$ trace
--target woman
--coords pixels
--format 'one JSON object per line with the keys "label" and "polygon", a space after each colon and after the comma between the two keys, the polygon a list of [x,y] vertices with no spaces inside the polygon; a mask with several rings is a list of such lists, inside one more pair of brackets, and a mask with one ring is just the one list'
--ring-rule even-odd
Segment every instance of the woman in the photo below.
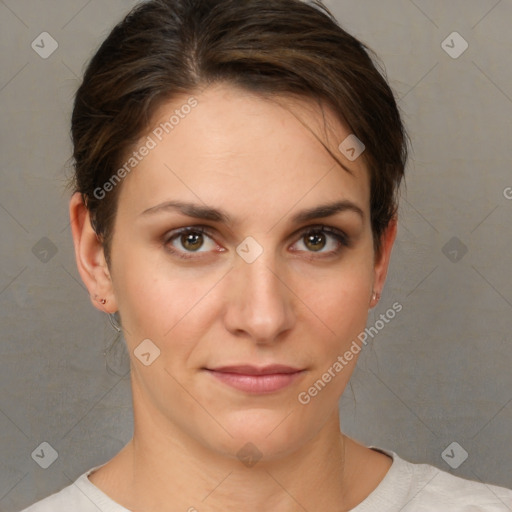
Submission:
{"label": "woman", "polygon": [[362,445],[339,431],[338,401],[355,367],[369,310],[379,302],[397,229],[397,194],[407,158],[406,136],[392,91],[374,65],[365,46],[341,29],[322,5],[288,0],[152,0],[139,5],[114,29],[91,61],[76,97],[72,122],[76,174],[70,212],[78,269],[96,307],[109,314],[118,313],[130,355],[134,416],[134,438],[110,461],[87,471],[72,485],[25,510],[30,511],[275,511],[512,511],[512,491],[455,477],[431,466],[410,464],[391,451]]}

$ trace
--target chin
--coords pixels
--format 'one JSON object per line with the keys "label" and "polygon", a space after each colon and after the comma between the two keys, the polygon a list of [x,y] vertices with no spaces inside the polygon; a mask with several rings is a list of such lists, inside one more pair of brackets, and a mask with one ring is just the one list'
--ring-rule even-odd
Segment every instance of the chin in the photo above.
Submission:
{"label": "chin", "polygon": [[293,415],[289,409],[275,410],[257,408],[253,409],[235,412],[219,421],[232,437],[222,436],[221,446],[217,446],[223,453],[240,458],[246,453],[247,457],[262,457],[262,460],[270,460],[278,458],[292,452],[314,435],[312,426],[311,433],[299,430],[299,425],[304,428],[304,421],[297,422],[297,417],[294,423],[289,421]]}

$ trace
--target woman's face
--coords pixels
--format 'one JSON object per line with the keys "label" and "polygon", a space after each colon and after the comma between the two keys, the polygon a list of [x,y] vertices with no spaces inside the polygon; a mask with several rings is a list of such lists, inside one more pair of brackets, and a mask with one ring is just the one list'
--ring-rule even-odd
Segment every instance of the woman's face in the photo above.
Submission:
{"label": "woman's face", "polygon": [[[122,181],[111,252],[112,301],[119,309],[131,358],[136,422],[157,424],[171,433],[185,432],[204,447],[233,456],[249,441],[268,459],[295,450],[312,438],[337,412],[338,400],[352,373],[357,357],[333,368],[365,326],[373,288],[381,290],[392,242],[385,247],[383,259],[375,260],[369,209],[369,177],[361,157],[351,163],[337,148],[350,133],[327,115],[330,130],[325,133],[321,112],[310,102],[288,102],[289,109],[232,87],[218,85],[195,95],[197,106],[183,109],[189,96],[161,107],[152,130],[140,140],[151,149],[139,153],[140,162]],[[313,135],[312,131],[334,150],[353,174],[342,169]],[[330,369],[331,379],[316,394],[307,392]],[[175,113],[173,129],[161,127]],[[269,375],[253,375],[264,368]],[[267,367],[281,364],[289,369]]]}

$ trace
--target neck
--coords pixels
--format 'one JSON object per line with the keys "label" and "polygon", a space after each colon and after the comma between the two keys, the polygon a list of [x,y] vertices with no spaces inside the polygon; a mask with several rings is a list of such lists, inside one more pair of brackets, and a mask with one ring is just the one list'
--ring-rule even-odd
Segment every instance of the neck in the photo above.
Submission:
{"label": "neck", "polygon": [[185,511],[222,510],[227,512],[244,510],[248,512],[266,510],[277,510],[288,512],[311,510],[340,511],[345,498],[343,481],[346,438],[339,432],[339,426],[331,420],[318,436],[295,452],[285,457],[270,461],[261,460],[252,465],[250,461],[222,457],[207,451],[192,440],[174,434],[156,435],[154,430],[151,436],[136,433],[126,448],[127,460],[131,460],[131,480],[129,484],[133,497],[145,497],[144,503],[132,498],[128,508],[135,510],[156,510],[163,504],[174,504],[168,510]]}
{"label": "neck", "polygon": [[[104,468],[89,477],[92,482],[118,503],[128,509],[149,512],[164,510],[171,512],[239,511],[256,512],[263,510],[278,510],[284,512],[303,512],[307,510],[319,510],[337,512],[351,510],[373,491],[390,467],[391,461],[385,456],[358,444],[340,432],[338,409],[333,410],[328,420],[315,436],[299,446],[279,454],[274,451],[272,458],[266,453],[255,463],[247,456],[239,458],[226,452],[222,453],[206,446],[162,416],[138,410],[134,407],[134,437]],[[245,440],[235,444],[241,447],[247,444]],[[246,447],[245,451],[247,455],[252,450]]]}

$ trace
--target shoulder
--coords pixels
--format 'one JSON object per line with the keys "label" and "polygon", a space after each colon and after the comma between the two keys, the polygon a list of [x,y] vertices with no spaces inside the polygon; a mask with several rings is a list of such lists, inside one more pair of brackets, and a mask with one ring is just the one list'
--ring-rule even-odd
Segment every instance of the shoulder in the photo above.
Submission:
{"label": "shoulder", "polygon": [[424,497],[436,504],[452,505],[450,510],[459,510],[456,506],[460,507],[461,512],[512,512],[512,490],[497,486],[459,477],[446,472],[432,466],[424,465],[418,465],[424,467],[425,476],[429,478],[420,478],[420,482],[425,486],[419,496],[423,493]]}
{"label": "shoulder", "polygon": [[74,482],[60,491],[49,496],[35,503],[20,512],[97,512],[100,510],[103,512],[124,512],[127,510],[114,502],[100,490],[91,483],[87,476],[101,466],[97,466],[84,473]]}
{"label": "shoulder", "polygon": [[[385,477],[369,498],[368,505],[379,504],[379,510],[400,510],[404,512],[437,512],[445,510],[452,512],[512,512],[512,490],[497,486],[455,476],[431,465],[411,463],[401,458],[394,452],[376,448],[393,457],[393,464]],[[371,512],[374,508],[363,506],[360,511]],[[360,512],[358,506],[354,511]],[[381,505],[388,504],[388,508]]]}
{"label": "shoulder", "polygon": [[92,502],[86,503],[86,498],[77,487],[72,484],[58,492],[47,497],[35,503],[22,511],[20,512],[67,512],[72,510],[75,511],[86,512],[93,511],[97,512],[97,508]]}

